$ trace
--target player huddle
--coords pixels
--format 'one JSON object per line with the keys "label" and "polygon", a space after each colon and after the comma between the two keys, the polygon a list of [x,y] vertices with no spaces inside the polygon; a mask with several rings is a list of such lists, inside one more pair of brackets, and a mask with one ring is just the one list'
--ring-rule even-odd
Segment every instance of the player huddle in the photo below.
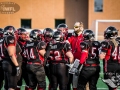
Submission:
{"label": "player huddle", "polygon": [[[0,28],[0,88],[4,87],[5,90],[20,90],[22,85],[22,80],[24,79],[26,85],[24,90],[46,90],[46,75],[49,81],[49,85],[48,90],[58,90],[56,89],[65,90],[71,90],[71,84],[73,89],[74,90],[85,90],[86,88],[86,84],[89,83],[89,90],[97,90],[97,86],[96,86],[99,78],[100,70],[100,60],[104,61],[103,62],[104,76],[103,82],[105,82],[110,90],[116,90],[119,85],[120,87],[120,39],[118,36],[118,30],[113,26],[108,26],[104,32],[104,40],[100,42],[99,41],[95,41],[95,36],[93,31],[89,29],[84,29],[83,23],[81,22],[76,22],[74,25],[74,31],[72,34],[68,33],[68,27],[67,25],[63,23],[58,25],[57,30],[58,31],[54,31],[50,28],[45,28],[42,33],[40,29],[34,29],[29,33],[23,28],[21,28],[15,29],[14,26],[6,26],[4,29]],[[4,84],[3,82],[4,79]]]}

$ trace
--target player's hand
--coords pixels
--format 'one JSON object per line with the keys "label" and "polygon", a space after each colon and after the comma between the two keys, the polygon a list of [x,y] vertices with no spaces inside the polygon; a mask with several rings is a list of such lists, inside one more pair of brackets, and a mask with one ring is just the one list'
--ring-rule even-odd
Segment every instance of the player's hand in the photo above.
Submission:
{"label": "player's hand", "polygon": [[18,66],[16,66],[16,75],[19,76],[20,74],[20,67]]}

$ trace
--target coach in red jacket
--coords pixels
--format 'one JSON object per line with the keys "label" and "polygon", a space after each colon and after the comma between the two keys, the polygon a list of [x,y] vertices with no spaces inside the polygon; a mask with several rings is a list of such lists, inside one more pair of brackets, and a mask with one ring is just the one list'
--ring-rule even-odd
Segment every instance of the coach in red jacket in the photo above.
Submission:
{"label": "coach in red jacket", "polygon": [[[83,23],[81,22],[76,22],[74,25],[74,35],[69,38],[68,40],[71,45],[73,56],[74,54],[74,59],[80,59],[80,55],[81,51],[80,44],[83,40],[83,37],[82,32],[84,29]],[[77,86],[77,81],[76,80],[78,79],[76,75],[73,75],[73,90],[76,90]]]}

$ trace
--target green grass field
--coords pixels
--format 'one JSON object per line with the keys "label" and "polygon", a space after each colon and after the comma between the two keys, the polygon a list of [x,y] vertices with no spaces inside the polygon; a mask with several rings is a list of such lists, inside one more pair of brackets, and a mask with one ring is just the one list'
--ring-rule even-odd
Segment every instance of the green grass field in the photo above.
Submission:
{"label": "green grass field", "polygon": [[[101,70],[99,79],[97,85],[97,90],[108,90],[107,86],[105,86],[107,85],[103,83],[101,79],[103,77],[103,73],[102,62],[100,63],[101,67]],[[22,85],[21,90],[24,90],[25,83],[23,79],[23,87]],[[49,82],[47,78],[46,77],[47,86],[48,88],[48,84]],[[118,89],[116,90],[120,90],[120,88]],[[48,90],[47,87],[46,90]],[[4,90],[3,88],[2,90]]]}

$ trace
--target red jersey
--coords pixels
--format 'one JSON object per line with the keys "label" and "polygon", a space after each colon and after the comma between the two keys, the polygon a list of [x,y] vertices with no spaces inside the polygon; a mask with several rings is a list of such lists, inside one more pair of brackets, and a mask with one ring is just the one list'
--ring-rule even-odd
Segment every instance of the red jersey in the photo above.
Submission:
{"label": "red jersey", "polygon": [[78,36],[71,36],[68,40],[71,46],[73,55],[74,55],[74,59],[80,59],[81,55],[80,56],[81,51],[80,44],[83,40],[83,35],[81,34]]}

